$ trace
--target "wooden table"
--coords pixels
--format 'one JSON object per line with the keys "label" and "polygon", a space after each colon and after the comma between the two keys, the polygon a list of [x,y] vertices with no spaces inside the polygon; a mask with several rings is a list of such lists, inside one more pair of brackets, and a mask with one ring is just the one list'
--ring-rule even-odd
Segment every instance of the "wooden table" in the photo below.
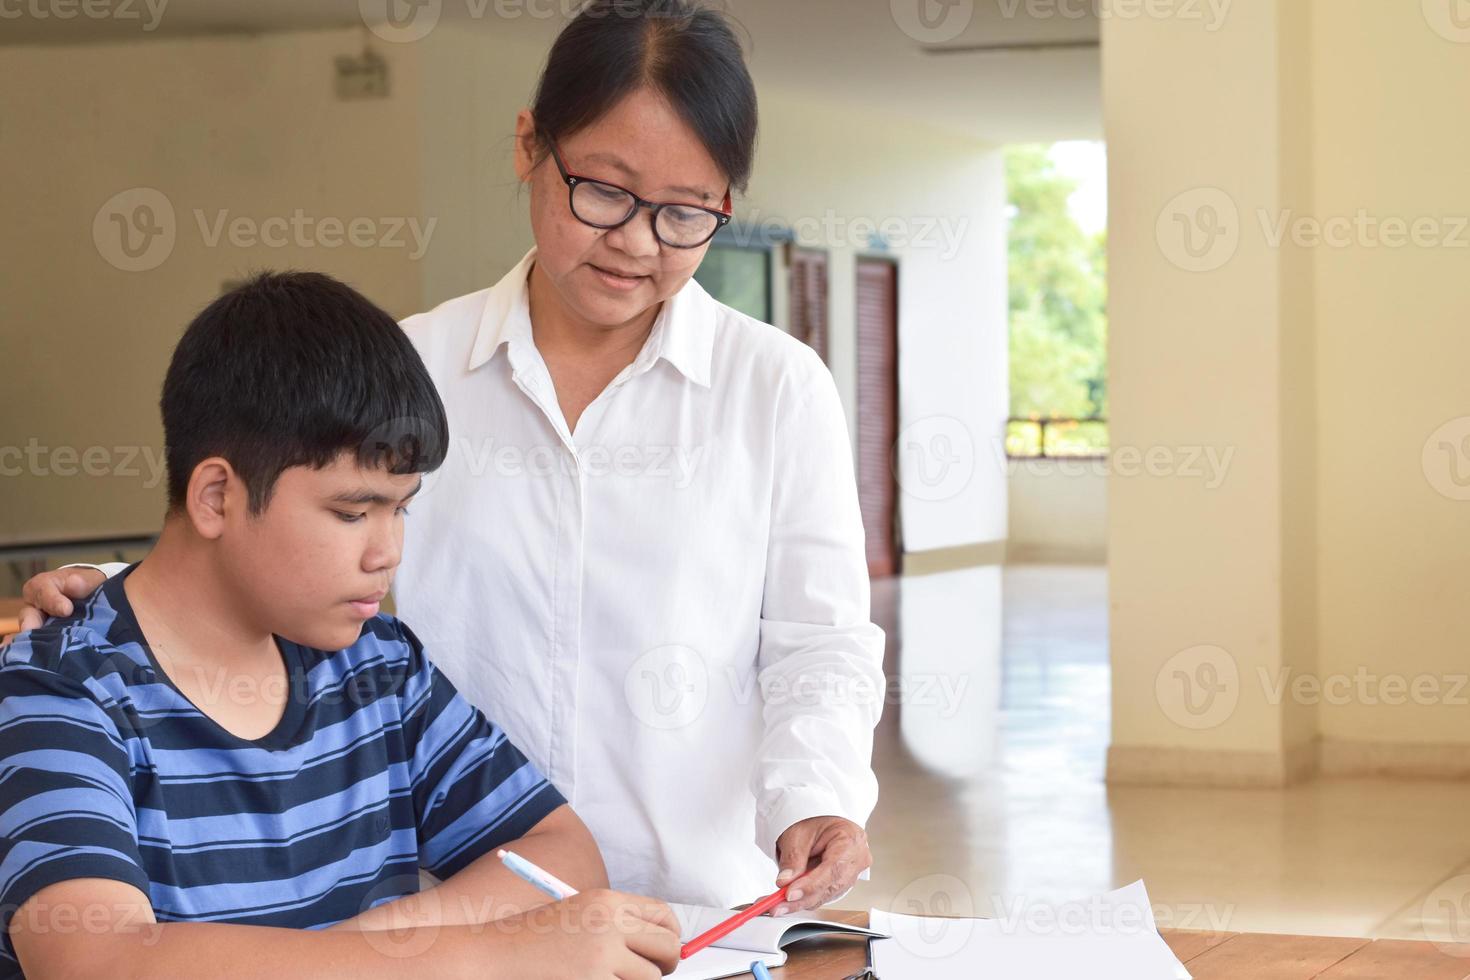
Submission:
{"label": "wooden table", "polygon": [[[1160,930],[1166,942],[1197,980],[1397,980],[1467,980],[1470,976],[1470,944],[1455,946],[1425,942],[1177,930]],[[841,980],[865,966],[864,941],[857,937],[833,937],[810,940],[793,946],[786,966],[771,973],[781,980]],[[866,912],[828,910],[823,916],[863,926],[868,921]]]}

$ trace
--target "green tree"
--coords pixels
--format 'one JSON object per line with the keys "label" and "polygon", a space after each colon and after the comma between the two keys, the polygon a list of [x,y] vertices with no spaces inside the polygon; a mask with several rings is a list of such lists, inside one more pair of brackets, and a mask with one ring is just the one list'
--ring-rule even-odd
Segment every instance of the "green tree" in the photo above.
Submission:
{"label": "green tree", "polygon": [[1087,235],[1068,212],[1068,199],[1078,185],[1055,171],[1046,145],[1022,145],[1006,148],[1005,161],[1011,215],[1008,244],[1009,272],[1011,415],[1019,417],[1082,417],[1106,415],[1106,295],[1105,234]]}

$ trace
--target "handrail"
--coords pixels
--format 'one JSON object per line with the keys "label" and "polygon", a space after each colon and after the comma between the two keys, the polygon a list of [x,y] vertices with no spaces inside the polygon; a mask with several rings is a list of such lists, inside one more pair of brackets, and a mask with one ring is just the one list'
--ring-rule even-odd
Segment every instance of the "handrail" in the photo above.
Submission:
{"label": "handrail", "polygon": [[1084,423],[1105,425],[1109,422],[1106,417],[1096,416],[1092,417],[1008,417],[1006,429],[1008,434],[1011,425],[1018,423],[1037,426],[1039,430],[1039,437],[1037,443],[1039,451],[1033,454],[1014,454],[1007,450],[1007,458],[1030,460],[1099,460],[1108,458],[1108,451],[1081,453],[1050,454],[1047,450],[1047,430],[1048,426],[1066,425],[1073,426]]}
{"label": "handrail", "polygon": [[151,546],[156,540],[157,534],[99,537],[41,539],[0,543],[0,560],[14,561],[30,556],[42,555],[60,551],[90,550],[120,552],[125,549]]}

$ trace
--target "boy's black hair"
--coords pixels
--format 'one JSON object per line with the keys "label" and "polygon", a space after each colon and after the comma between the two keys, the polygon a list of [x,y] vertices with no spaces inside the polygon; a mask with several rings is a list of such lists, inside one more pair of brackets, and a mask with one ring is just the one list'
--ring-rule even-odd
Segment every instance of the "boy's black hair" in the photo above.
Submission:
{"label": "boy's black hair", "polygon": [[165,380],[160,404],[164,426],[170,511],[182,506],[194,468],[211,455],[227,458],[248,488],[249,511],[253,516],[265,510],[280,474],[290,466],[325,467],[349,450],[364,467],[384,467],[394,475],[432,471],[442,464],[448,448],[448,426],[443,404],[421,359],[394,318],[352,288],[328,276],[309,272],[262,273],[216,299],[191,322],[175,349]]}
{"label": "boy's black hair", "polygon": [[543,157],[549,140],[560,140],[595,122],[636,89],[647,86],[665,97],[695,133],[735,190],[744,192],[752,170],[758,127],[757,97],[741,46],[727,15],[695,0],[590,0],[562,31],[552,46],[534,98],[532,112]]}

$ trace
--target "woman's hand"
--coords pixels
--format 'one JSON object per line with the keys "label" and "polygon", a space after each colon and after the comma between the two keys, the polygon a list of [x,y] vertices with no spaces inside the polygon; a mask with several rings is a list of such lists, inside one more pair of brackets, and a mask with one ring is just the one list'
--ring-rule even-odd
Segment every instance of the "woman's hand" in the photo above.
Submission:
{"label": "woman's hand", "polygon": [[21,607],[19,618],[19,631],[39,628],[47,617],[69,616],[74,611],[73,601],[85,598],[106,580],[106,576],[96,569],[86,568],[63,568],[34,575],[23,587],[23,597],[27,604]]}
{"label": "woman's hand", "polygon": [[787,893],[787,900],[773,911],[776,916],[820,907],[852,887],[860,873],[871,865],[871,855],[865,830],[851,821],[835,816],[818,816],[801,821],[788,828],[777,841],[778,862],[781,870],[776,879],[778,887],[807,872],[800,882]]}

